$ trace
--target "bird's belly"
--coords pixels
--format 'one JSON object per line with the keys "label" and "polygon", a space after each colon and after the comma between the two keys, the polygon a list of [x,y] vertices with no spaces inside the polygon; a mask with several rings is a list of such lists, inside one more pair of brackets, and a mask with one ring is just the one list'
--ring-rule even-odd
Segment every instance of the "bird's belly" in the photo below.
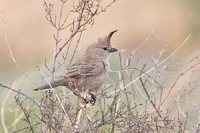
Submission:
{"label": "bird's belly", "polygon": [[93,77],[94,76],[90,77],[86,77],[88,78],[85,80],[86,81],[81,83],[80,81],[81,85],[80,83],[80,88],[82,88],[82,91],[87,91],[85,90],[89,91],[93,91],[92,92],[96,91],[100,89],[105,85],[106,81],[106,76],[102,74],[102,75],[97,76]]}

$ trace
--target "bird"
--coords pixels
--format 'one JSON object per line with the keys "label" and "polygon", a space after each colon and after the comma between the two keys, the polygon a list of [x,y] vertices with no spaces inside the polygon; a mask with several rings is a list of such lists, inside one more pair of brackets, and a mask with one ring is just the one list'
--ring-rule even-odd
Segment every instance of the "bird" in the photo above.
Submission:
{"label": "bird", "polygon": [[105,86],[108,73],[109,65],[108,60],[111,53],[118,51],[119,50],[113,47],[112,47],[110,42],[112,35],[118,30],[114,30],[104,37],[100,38],[95,42],[88,46],[84,55],[78,60],[75,63],[68,67],[63,77],[60,79],[53,81],[48,84],[43,85],[32,90],[36,91],[50,89],[55,88],[59,86],[65,86],[69,89],[76,95],[81,97],[86,103],[90,102],[90,103],[94,104],[96,100],[96,96],[91,92],[95,92]]}

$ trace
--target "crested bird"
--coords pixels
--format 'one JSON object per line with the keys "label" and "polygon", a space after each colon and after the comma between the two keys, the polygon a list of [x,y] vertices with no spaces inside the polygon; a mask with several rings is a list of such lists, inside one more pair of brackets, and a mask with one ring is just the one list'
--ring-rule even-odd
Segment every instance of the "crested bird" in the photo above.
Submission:
{"label": "crested bird", "polygon": [[[110,42],[112,35],[118,30],[113,30],[115,31],[112,31],[106,36],[102,38],[99,38],[98,41],[88,46],[88,47],[83,57],[76,61],[75,63],[68,67],[66,72],[63,77],[63,78],[53,81],[48,84],[46,84],[34,89],[34,91],[43,90],[54,88],[60,86],[65,86],[75,93],[75,95],[79,96],[84,99],[84,101],[94,104],[96,99],[95,95],[91,93],[96,91],[103,87],[106,83],[106,81],[108,73],[108,66],[109,68],[108,59],[110,54],[119,50],[115,49],[117,48],[112,47]],[[87,99],[88,95],[84,96],[81,94],[86,94],[84,93],[89,94],[89,100]]]}

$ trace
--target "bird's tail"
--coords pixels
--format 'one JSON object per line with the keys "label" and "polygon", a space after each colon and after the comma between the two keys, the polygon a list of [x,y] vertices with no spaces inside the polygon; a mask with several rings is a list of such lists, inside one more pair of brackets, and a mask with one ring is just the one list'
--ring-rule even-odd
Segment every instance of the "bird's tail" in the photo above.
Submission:
{"label": "bird's tail", "polygon": [[66,83],[65,79],[58,79],[60,80],[53,81],[49,84],[46,84],[37,88],[33,89],[35,91],[44,90],[52,88],[59,86],[65,86],[65,81]]}

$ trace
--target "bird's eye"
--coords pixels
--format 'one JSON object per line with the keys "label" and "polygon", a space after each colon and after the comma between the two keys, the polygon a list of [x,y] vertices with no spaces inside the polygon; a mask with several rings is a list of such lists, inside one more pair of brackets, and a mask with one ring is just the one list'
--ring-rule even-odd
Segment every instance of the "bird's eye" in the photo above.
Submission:
{"label": "bird's eye", "polygon": [[102,48],[105,50],[107,50],[107,48]]}

